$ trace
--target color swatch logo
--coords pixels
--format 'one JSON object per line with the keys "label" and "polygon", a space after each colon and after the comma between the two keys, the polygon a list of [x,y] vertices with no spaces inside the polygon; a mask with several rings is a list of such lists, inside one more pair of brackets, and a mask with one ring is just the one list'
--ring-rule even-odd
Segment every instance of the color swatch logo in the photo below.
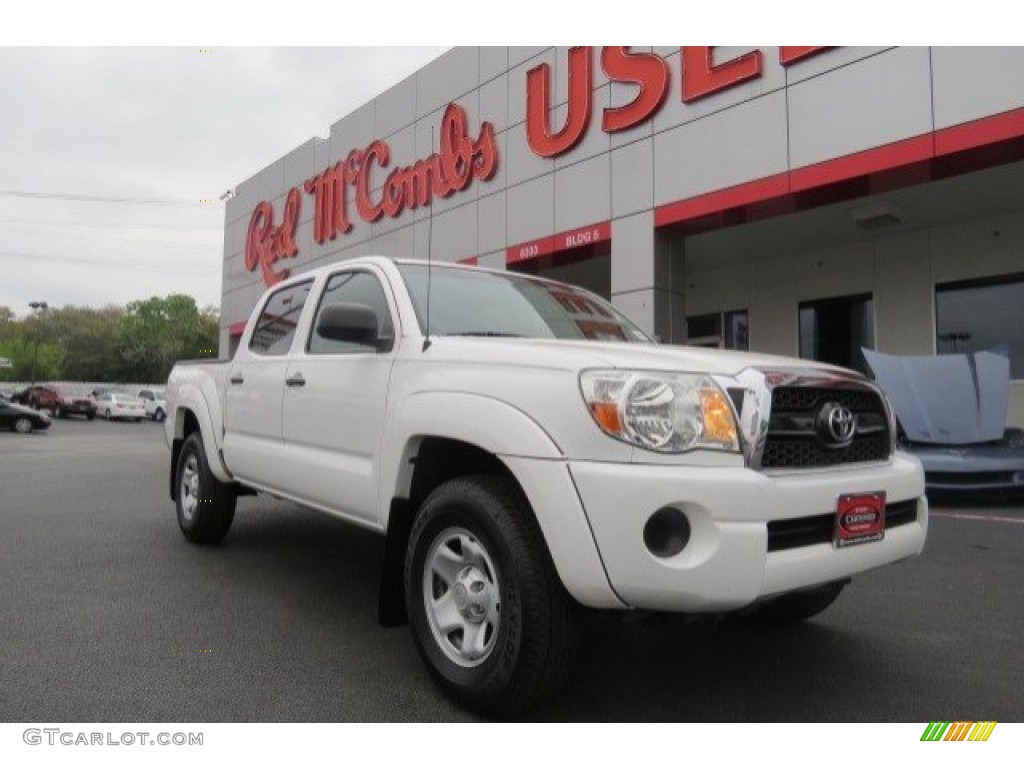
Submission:
{"label": "color swatch logo", "polygon": [[920,741],[987,741],[997,723],[996,721],[986,721],[984,722],[930,722],[921,737]]}

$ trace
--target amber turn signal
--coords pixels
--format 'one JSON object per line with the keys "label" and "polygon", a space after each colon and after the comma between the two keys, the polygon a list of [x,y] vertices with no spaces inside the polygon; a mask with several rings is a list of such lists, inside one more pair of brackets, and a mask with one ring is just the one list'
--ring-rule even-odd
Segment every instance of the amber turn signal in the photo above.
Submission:
{"label": "amber turn signal", "polygon": [[599,402],[591,402],[590,406],[593,416],[601,428],[607,432],[616,435],[620,434],[622,430],[622,425],[620,419],[618,405],[615,403]]}
{"label": "amber turn signal", "polygon": [[703,438],[733,448],[738,447],[738,438],[735,420],[729,403],[725,395],[717,389],[703,388],[699,392],[704,427]]}

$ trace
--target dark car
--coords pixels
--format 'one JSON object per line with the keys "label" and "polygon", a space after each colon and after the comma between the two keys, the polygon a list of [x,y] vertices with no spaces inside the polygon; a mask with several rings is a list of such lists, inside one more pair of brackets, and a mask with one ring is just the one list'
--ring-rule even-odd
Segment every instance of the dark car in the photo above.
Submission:
{"label": "dark car", "polygon": [[27,434],[34,430],[47,430],[51,425],[50,419],[46,414],[38,412],[27,407],[4,401],[0,401],[0,428],[7,428],[19,433]]}
{"label": "dark car", "polygon": [[94,420],[97,410],[96,402],[83,386],[67,384],[47,384],[34,386],[29,389],[26,404],[39,410],[48,410],[56,417],[64,418],[74,414],[83,415],[90,420]]}
{"label": "dark car", "polygon": [[26,405],[28,401],[28,396],[30,387],[25,387],[20,389],[13,391],[7,399],[11,402],[18,404]]}

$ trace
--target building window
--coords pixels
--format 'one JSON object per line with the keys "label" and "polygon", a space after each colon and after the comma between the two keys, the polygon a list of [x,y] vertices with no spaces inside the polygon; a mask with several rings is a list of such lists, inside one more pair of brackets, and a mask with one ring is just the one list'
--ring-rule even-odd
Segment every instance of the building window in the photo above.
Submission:
{"label": "building window", "polygon": [[1024,379],[1024,273],[996,278],[936,285],[936,348],[939,355],[979,351],[1001,346],[1009,349],[1011,379]]}
{"label": "building window", "polygon": [[799,354],[801,358],[819,361],[867,373],[869,369],[861,350],[875,347],[873,300],[871,294],[861,294],[803,302],[799,306]]}
{"label": "building window", "polygon": [[687,317],[687,344],[693,346],[730,349],[731,350],[749,350],[748,313],[746,309]]}

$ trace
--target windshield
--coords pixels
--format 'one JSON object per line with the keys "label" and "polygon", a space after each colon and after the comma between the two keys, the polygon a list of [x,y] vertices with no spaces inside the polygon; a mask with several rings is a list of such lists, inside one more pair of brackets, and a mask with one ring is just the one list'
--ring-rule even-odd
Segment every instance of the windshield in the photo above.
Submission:
{"label": "windshield", "polygon": [[[595,295],[574,286],[534,279],[511,273],[497,273],[439,266],[432,267],[430,291],[430,335],[452,335],[644,342],[652,341],[647,335],[608,303]],[[428,269],[426,265],[398,263],[398,267],[409,290],[421,329],[426,327],[426,302]]]}

